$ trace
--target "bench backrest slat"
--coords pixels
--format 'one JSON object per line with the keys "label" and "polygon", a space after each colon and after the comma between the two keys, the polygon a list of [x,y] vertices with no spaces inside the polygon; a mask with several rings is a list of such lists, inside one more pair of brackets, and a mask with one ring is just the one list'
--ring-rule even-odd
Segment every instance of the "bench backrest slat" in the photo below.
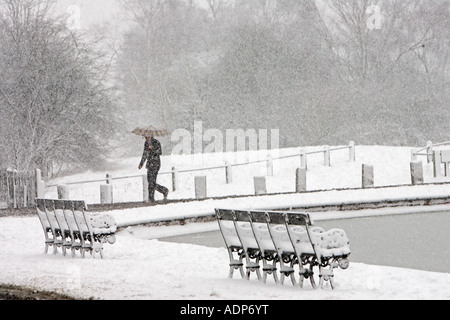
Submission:
{"label": "bench backrest slat", "polygon": [[53,200],[44,199],[44,203],[45,211],[47,215],[50,225],[54,232],[57,230],[60,230],[60,227],[58,222],[56,218],[56,215],[54,209],[54,205]]}
{"label": "bench backrest slat", "polygon": [[266,216],[268,228],[272,238],[274,244],[277,249],[279,254],[282,255],[288,254],[295,253],[295,251],[288,233],[285,216],[283,213],[277,212],[267,212],[267,216]]}
{"label": "bench backrest slat", "polygon": [[45,206],[44,199],[36,199],[36,205],[38,216],[45,231],[51,229],[51,226],[46,213],[45,210]]}
{"label": "bench backrest slat", "polygon": [[64,204],[62,200],[53,200],[53,202],[55,213],[56,218],[61,229],[61,230],[65,231],[69,231],[69,227],[66,219],[64,213]]}
{"label": "bench backrest slat", "polygon": [[241,248],[243,247],[236,230],[235,226],[235,222],[234,215],[231,210],[216,209],[215,211],[221,233],[225,243],[226,247],[230,249],[237,248]]}
{"label": "bench backrest slat", "polygon": [[309,215],[310,214],[304,213],[289,212],[284,214],[286,220],[289,225],[298,225],[308,227],[313,225]]}
{"label": "bench backrest slat", "polygon": [[226,221],[234,221],[234,217],[232,211],[233,210],[220,209],[216,209],[216,216],[219,221],[221,220]]}
{"label": "bench backrest slat", "polygon": [[233,210],[233,214],[235,218],[234,223],[238,235],[241,242],[243,246],[246,251],[250,250],[254,251],[255,250],[260,250],[254,234],[251,222],[251,219],[248,211],[242,210]]}
{"label": "bench backrest slat", "polygon": [[271,252],[275,252],[277,251],[271,235],[269,229],[267,222],[267,213],[262,211],[249,211],[249,217],[251,217],[251,226],[253,230],[256,241],[260,249],[264,253]]}
{"label": "bench backrest slat", "polygon": [[73,211],[75,219],[76,222],[79,228],[80,232],[87,233],[91,233],[91,231],[87,222],[84,215],[84,211],[85,205],[84,201],[75,201],[74,199],[73,204]]}

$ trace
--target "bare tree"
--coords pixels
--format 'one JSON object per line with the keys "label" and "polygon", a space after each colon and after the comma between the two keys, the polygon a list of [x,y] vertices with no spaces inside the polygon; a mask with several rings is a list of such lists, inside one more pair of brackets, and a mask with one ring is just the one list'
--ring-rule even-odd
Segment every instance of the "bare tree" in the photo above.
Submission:
{"label": "bare tree", "polygon": [[190,62],[195,60],[194,56],[199,50],[199,46],[204,46],[198,39],[202,37],[204,26],[200,22],[207,14],[181,0],[161,1],[127,0],[123,4],[130,17],[130,22],[132,26],[125,36],[123,45],[119,57],[119,83],[124,93],[125,101],[130,116],[128,121],[135,125],[144,119],[148,123],[150,122],[170,128],[175,124],[179,126],[180,115],[187,106],[194,113],[198,100],[195,77],[195,71]]}
{"label": "bare tree", "polygon": [[5,0],[1,6],[0,27],[0,48],[1,72],[4,76],[0,80],[1,138],[3,161],[9,166],[24,170],[28,170],[38,167],[45,170],[49,163],[77,165],[98,164],[105,155],[107,137],[111,136],[114,121],[110,112],[114,107],[111,93],[106,84],[105,69],[97,63],[99,56],[95,55],[94,50],[77,35],[68,30],[65,21],[51,18],[49,12],[52,2],[45,0]]}

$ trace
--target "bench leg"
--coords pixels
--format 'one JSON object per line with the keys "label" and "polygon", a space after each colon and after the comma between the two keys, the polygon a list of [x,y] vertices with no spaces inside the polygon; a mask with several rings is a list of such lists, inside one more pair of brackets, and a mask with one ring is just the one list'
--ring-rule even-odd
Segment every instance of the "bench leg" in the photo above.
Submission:
{"label": "bench leg", "polygon": [[274,260],[275,261],[271,264],[267,263],[267,262],[264,258],[263,260],[263,273],[262,282],[265,283],[266,283],[267,277],[267,275],[272,275],[274,278],[275,283],[279,284],[279,281],[277,273],[276,261]]}
{"label": "bench leg", "polygon": [[290,278],[292,283],[294,286],[297,285],[297,282],[295,278],[294,271],[288,273],[286,272],[279,272],[281,273],[280,278],[280,284],[283,285],[284,285],[284,280],[287,276],[288,277]]}
{"label": "bench leg", "polygon": [[294,286],[297,285],[297,282],[295,278],[294,261],[291,261],[289,265],[288,266],[283,263],[283,261],[281,261],[280,264],[280,281],[281,285],[284,285],[284,281],[285,277],[290,277],[291,281]]}
{"label": "bench leg", "polygon": [[95,257],[95,253],[98,252],[100,256],[101,260],[102,259],[104,258],[103,253],[103,248],[101,248],[97,251],[98,250],[94,250],[90,253],[93,254],[94,259]]}
{"label": "bench leg", "polygon": [[323,289],[324,283],[328,280],[333,291],[334,289],[334,281],[333,266],[329,266],[331,267],[329,269],[325,269],[322,267],[319,268],[319,278],[320,278],[319,282],[319,286],[322,290]]}
{"label": "bench leg", "polygon": [[243,268],[243,264],[242,262],[240,263],[233,262],[229,264],[231,265],[230,266],[228,278],[232,279],[233,278],[234,270],[238,270],[239,269],[241,276],[243,279],[247,279],[246,278]]}
{"label": "bench leg", "polygon": [[259,280],[261,279],[260,266],[255,263],[252,263],[252,265],[246,267],[247,269],[246,277],[244,277],[248,280],[250,280],[250,276],[252,272],[255,272],[257,276],[258,281]]}
{"label": "bench leg", "polygon": [[[233,278],[234,270],[238,270],[239,269],[241,276],[243,279],[247,279],[246,278],[243,268],[243,253],[240,251],[233,251],[232,249],[228,248],[227,250],[229,257],[230,262],[229,266],[230,266],[228,278],[231,279]],[[235,260],[234,254],[238,257]]]}
{"label": "bench leg", "polygon": [[50,243],[45,243],[44,254],[48,254],[49,244]]}
{"label": "bench leg", "polygon": [[305,279],[309,279],[312,287],[313,289],[317,289],[317,285],[316,285],[314,277],[314,271],[313,273],[312,269],[308,269],[301,267],[300,269],[299,276],[300,274],[299,284],[300,288],[303,288],[303,284]]}
{"label": "bench leg", "polygon": [[247,268],[246,278],[247,280],[251,280],[250,279],[251,272],[255,272],[257,276],[257,279],[259,280],[261,279],[260,266],[259,261],[260,263],[260,259],[258,256],[253,258],[254,260],[253,262],[248,253],[246,253],[246,270]]}

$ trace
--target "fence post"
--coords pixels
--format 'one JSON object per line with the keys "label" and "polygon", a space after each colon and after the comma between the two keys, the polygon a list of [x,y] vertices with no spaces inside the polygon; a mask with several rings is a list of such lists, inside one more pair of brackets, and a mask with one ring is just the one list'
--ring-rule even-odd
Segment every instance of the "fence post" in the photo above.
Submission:
{"label": "fence post", "polygon": [[68,186],[66,185],[58,185],[57,187],[58,199],[63,200],[69,200],[69,193]]}
{"label": "fence post", "polygon": [[196,199],[202,199],[207,198],[207,177],[205,176],[196,176],[195,179],[195,195]]}
{"label": "fence post", "polygon": [[142,175],[143,194],[143,201],[145,202],[149,201],[149,197],[148,184],[147,175]]}
{"label": "fence post", "polygon": [[178,172],[176,168],[174,167],[172,167],[172,188],[173,192],[177,191],[178,189]]}
{"label": "fence post", "polygon": [[427,146],[426,153],[428,154],[427,157],[427,162],[429,163],[433,162],[433,143],[431,141],[427,141]]}
{"label": "fence post", "polygon": [[101,204],[113,204],[113,195],[112,190],[113,186],[110,184],[105,184],[100,186],[100,196]]}
{"label": "fence post", "polygon": [[356,160],[355,143],[354,141],[350,141],[349,146],[349,161],[351,162],[355,162]]}
{"label": "fence post", "polygon": [[306,190],[306,168],[299,168],[297,169],[296,170],[296,192],[298,193],[307,191]]}
{"label": "fence post", "polygon": [[437,150],[433,151],[433,168],[434,176],[435,178],[440,177],[442,177],[441,166],[441,156],[440,151],[435,151]]}
{"label": "fence post", "polygon": [[306,171],[307,169],[307,155],[306,151],[302,149],[300,152],[300,164],[301,168],[305,168]]}
{"label": "fence post", "polygon": [[106,184],[110,186],[111,187],[107,188],[110,193],[110,200],[109,200],[112,205],[113,201],[113,186],[112,184],[113,180],[112,175],[108,174],[106,174]]}
{"label": "fence post", "polygon": [[324,146],[325,150],[324,151],[324,166],[331,166],[330,161],[330,147],[328,146]]}
{"label": "fence post", "polygon": [[260,195],[267,194],[266,179],[266,177],[254,177],[254,183],[255,195]]}
{"label": "fence post", "polygon": [[370,188],[374,187],[374,167],[371,165],[363,164],[362,167],[362,188]]}
{"label": "fence post", "polygon": [[410,163],[411,181],[413,185],[423,184],[424,182],[423,170],[422,161],[413,161]]}
{"label": "fence post", "polygon": [[226,168],[225,166],[226,176],[226,182],[227,184],[231,184],[232,182],[232,167],[230,163],[226,162]]}

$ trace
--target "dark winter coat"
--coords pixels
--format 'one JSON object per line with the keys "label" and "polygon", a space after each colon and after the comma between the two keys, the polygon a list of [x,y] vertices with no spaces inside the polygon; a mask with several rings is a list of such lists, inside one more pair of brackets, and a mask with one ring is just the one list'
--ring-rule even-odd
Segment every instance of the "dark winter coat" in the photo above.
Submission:
{"label": "dark winter coat", "polygon": [[[142,158],[140,163],[140,167],[142,167],[147,160],[146,168],[148,168],[156,166],[159,168],[160,164],[161,164],[160,160],[160,156],[162,153],[161,145],[159,141],[152,137],[150,141],[146,141],[144,147]],[[147,149],[151,143],[152,147],[152,150]]]}

